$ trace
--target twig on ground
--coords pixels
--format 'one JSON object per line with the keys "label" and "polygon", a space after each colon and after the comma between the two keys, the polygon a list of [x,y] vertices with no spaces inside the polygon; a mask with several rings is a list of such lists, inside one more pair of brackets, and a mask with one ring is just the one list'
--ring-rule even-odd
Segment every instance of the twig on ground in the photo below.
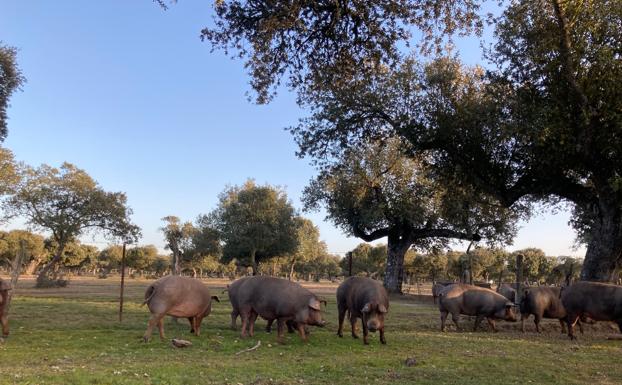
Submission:
{"label": "twig on ground", "polygon": [[261,341],[259,340],[256,345],[250,348],[240,351],[236,353],[235,354],[235,355],[239,355],[239,354],[252,351],[258,349],[261,345]]}

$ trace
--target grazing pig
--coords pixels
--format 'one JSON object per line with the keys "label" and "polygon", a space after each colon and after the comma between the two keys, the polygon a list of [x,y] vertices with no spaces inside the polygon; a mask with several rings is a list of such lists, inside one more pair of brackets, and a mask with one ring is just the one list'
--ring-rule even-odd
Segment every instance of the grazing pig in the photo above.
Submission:
{"label": "grazing pig", "polygon": [[[252,294],[252,290],[243,290],[241,289],[248,280],[253,277],[244,277],[239,279],[227,286],[227,290],[232,308],[231,317],[231,324],[230,326],[232,330],[237,330],[236,322],[237,318],[240,314],[239,307],[239,303],[248,299],[245,296]],[[286,322],[289,334],[295,332],[297,327],[291,319]],[[275,320],[268,320],[266,327],[266,332],[270,333],[272,324]],[[305,325],[305,332],[309,333],[308,329]]]}
{"label": "grazing pig", "polygon": [[321,308],[321,302],[326,302],[298,284],[285,279],[263,276],[250,277],[239,290],[238,309],[242,319],[242,327],[241,336],[254,335],[254,323],[258,315],[269,321],[277,319],[278,341],[282,343],[284,330],[287,321],[294,322],[302,339],[307,342],[305,326],[309,325],[323,327],[326,322],[322,319]]}
{"label": "grazing pig", "polygon": [[587,318],[596,321],[611,321],[616,322],[622,333],[622,287],[617,285],[597,282],[580,281],[562,289],[561,294],[561,301],[567,313],[568,335],[571,339],[575,339],[574,330],[574,326],[580,319]]}
{"label": "grazing pig", "polygon": [[189,319],[192,328],[191,332],[198,336],[200,335],[200,326],[203,318],[211,313],[212,298],[219,302],[218,296],[211,296],[209,290],[203,283],[196,279],[178,276],[167,276],[157,280],[148,287],[145,293],[145,300],[142,305],[147,304],[152,315],[148,322],[148,326],[143,338],[145,342],[149,341],[153,327],[158,326],[159,330],[160,338],[164,340],[163,321],[163,316],[168,315],[176,317],[184,317]]}
{"label": "grazing pig", "polygon": [[497,292],[502,295],[506,298],[514,303],[516,303],[516,290],[509,285],[507,284],[502,284],[497,288]]}
{"label": "grazing pig", "polygon": [[343,337],[343,324],[346,312],[347,311],[350,317],[352,338],[357,338],[356,329],[356,319],[361,318],[363,330],[363,337],[364,344],[368,344],[368,335],[369,331],[375,332],[377,329],[380,334],[380,340],[382,344],[386,344],[384,329],[384,316],[388,312],[389,304],[388,294],[383,286],[377,281],[369,278],[361,277],[350,277],[343,282],[338,288],[336,293],[337,301],[339,322],[338,333],[339,337]]}
{"label": "grazing pig", "polygon": [[487,320],[496,333],[495,320],[499,319],[513,322],[517,321],[514,309],[515,305],[502,295],[492,290],[472,285],[464,284],[455,284],[445,288],[439,295],[439,308],[441,315],[441,330],[445,332],[445,324],[448,313],[452,313],[452,319],[459,331],[460,329],[458,322],[460,313],[471,316],[476,316],[476,318],[473,330],[476,330],[483,318],[487,318]]}
{"label": "grazing pig", "polygon": [[525,321],[532,313],[534,316],[534,321],[537,333],[541,332],[539,324],[542,318],[547,318],[558,319],[562,329],[562,333],[566,333],[565,321],[566,315],[566,311],[560,299],[560,287],[555,287],[539,286],[525,289],[523,299],[520,305],[521,317],[521,327],[523,334],[525,331]]}
{"label": "grazing pig", "polygon": [[12,288],[10,282],[0,279],[0,323],[2,327],[2,338],[7,338],[9,335],[8,310],[6,307],[8,300],[9,296],[9,292]]}

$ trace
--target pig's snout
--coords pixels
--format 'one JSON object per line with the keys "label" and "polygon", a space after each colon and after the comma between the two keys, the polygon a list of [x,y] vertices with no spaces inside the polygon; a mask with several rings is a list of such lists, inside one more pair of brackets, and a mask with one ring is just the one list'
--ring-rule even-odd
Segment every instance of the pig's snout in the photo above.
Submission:
{"label": "pig's snout", "polygon": [[325,327],[327,323],[328,322],[324,320],[320,320],[317,324],[318,327]]}
{"label": "pig's snout", "polygon": [[373,322],[369,321],[367,325],[369,331],[371,332],[375,332],[380,328],[377,322]]}

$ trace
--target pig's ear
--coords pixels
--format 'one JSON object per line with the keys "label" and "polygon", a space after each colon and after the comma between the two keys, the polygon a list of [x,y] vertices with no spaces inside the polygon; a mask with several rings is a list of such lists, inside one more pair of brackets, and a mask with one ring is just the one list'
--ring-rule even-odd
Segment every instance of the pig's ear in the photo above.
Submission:
{"label": "pig's ear", "polygon": [[214,295],[210,297],[212,298],[210,299],[216,300],[214,301],[220,302],[220,300],[218,296]]}
{"label": "pig's ear", "polygon": [[309,302],[308,306],[313,309],[316,310],[320,311],[321,310],[321,306],[320,301],[319,301],[315,298],[311,298],[309,301]]}
{"label": "pig's ear", "polygon": [[368,313],[370,310],[370,303],[366,303],[364,307],[361,310],[362,313]]}
{"label": "pig's ear", "polygon": [[382,304],[381,303],[378,307],[378,311],[381,313],[387,313],[388,311],[386,307]]}

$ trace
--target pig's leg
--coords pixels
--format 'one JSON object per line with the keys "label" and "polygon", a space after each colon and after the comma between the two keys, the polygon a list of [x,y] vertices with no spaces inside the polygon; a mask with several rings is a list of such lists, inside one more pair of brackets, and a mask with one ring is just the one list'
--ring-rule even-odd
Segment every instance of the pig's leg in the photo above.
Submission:
{"label": "pig's leg", "polygon": [[457,331],[459,331],[461,330],[459,324],[459,314],[457,313],[452,313],[452,320],[454,323],[456,327]]}
{"label": "pig's leg", "polygon": [[9,335],[9,330],[8,315],[6,314],[2,314],[4,309],[0,309],[0,322],[2,326],[2,337],[6,339]]}
{"label": "pig's leg", "polygon": [[158,327],[160,338],[163,341],[165,338],[163,326],[163,316],[158,322]]}
{"label": "pig's leg", "polygon": [[271,333],[272,325],[274,321],[273,319],[269,320],[268,319],[265,330],[267,333]]}
{"label": "pig's leg", "polygon": [[353,338],[357,339],[359,338],[357,334],[356,333],[356,317],[352,315],[352,312],[350,315],[351,330],[351,334]]}
{"label": "pig's leg", "polygon": [[202,316],[196,316],[194,317],[195,323],[194,328],[196,337],[197,336],[201,335],[200,334],[201,323],[203,318]]}
{"label": "pig's leg", "polygon": [[146,331],[143,337],[144,342],[148,342],[150,340],[153,328],[155,327],[164,316],[164,314],[152,314],[152,315],[148,322],[148,326]]}
{"label": "pig's leg", "polygon": [[340,337],[343,337],[343,325],[346,312],[346,309],[341,307],[339,307],[338,310],[338,319],[339,323],[337,335]]}
{"label": "pig's leg", "polygon": [[477,315],[475,321],[473,331],[475,332],[480,324],[484,317],[483,315]]}
{"label": "pig's leg", "polygon": [[306,335],[305,330],[304,324],[300,323],[298,325],[298,331],[300,336],[304,342],[307,342],[308,340]]}
{"label": "pig's leg", "polygon": [[254,335],[254,330],[255,322],[257,317],[257,313],[253,311],[251,311],[249,319],[249,334],[252,338]]}
{"label": "pig's leg", "polygon": [[191,334],[195,332],[194,317],[188,317],[188,318],[191,328],[190,332]]}
{"label": "pig's leg", "polygon": [[564,320],[565,319],[559,319],[559,321],[561,328],[561,333],[564,334],[566,333],[566,324]]}
{"label": "pig's leg", "polygon": [[380,336],[380,341],[382,344],[386,344],[385,334],[384,331],[384,327],[379,330]]}
{"label": "pig's leg", "polygon": [[249,312],[245,311],[243,311],[240,313],[242,322],[241,329],[241,336],[242,338],[246,337],[247,333],[248,324],[249,318]]}
{"label": "pig's leg", "polygon": [[530,314],[526,314],[522,313],[521,316],[521,327],[522,333],[524,333],[526,332],[525,325],[525,321],[529,318]]}
{"label": "pig's leg", "polygon": [[362,317],[361,317],[363,332],[364,338],[363,336],[364,343],[365,345],[369,344],[368,339],[368,335],[369,333],[367,325],[367,320],[364,312]]}
{"label": "pig's leg", "polygon": [[231,313],[231,323],[230,327],[232,330],[236,330],[237,329],[236,324],[236,320],[240,313],[239,312],[236,307]]}
{"label": "pig's leg", "polygon": [[496,328],[495,321],[493,319],[489,318],[487,318],[487,320],[493,331],[493,332],[497,332],[498,330]]}
{"label": "pig's leg", "polygon": [[580,333],[582,334],[584,333],[582,323],[580,319],[577,321],[577,325],[579,326]]}
{"label": "pig's leg", "polygon": [[447,315],[448,317],[448,312],[446,311],[441,311],[441,317],[440,315],[441,321],[441,331],[444,332],[445,332],[445,326]]}
{"label": "pig's leg", "polygon": [[280,318],[278,318],[277,321],[277,341],[279,344],[283,344],[284,340],[283,341],[284,336],[285,320]]}
{"label": "pig's leg", "polygon": [[618,319],[620,320],[616,320],[618,321],[616,322],[621,333],[622,333],[622,319]]}
{"label": "pig's leg", "polygon": [[536,328],[537,333],[541,333],[540,324],[542,317],[543,316],[539,314],[535,314],[534,317],[534,321]]}
{"label": "pig's leg", "polygon": [[[293,320],[289,320],[285,322],[288,330],[288,333],[294,333],[296,330],[297,326]],[[305,331],[308,335],[308,332],[306,326],[305,327]]]}
{"label": "pig's leg", "polygon": [[574,329],[575,325],[579,319],[579,315],[577,314],[568,314],[567,317],[568,335],[571,340],[576,339],[575,335],[574,334]]}

